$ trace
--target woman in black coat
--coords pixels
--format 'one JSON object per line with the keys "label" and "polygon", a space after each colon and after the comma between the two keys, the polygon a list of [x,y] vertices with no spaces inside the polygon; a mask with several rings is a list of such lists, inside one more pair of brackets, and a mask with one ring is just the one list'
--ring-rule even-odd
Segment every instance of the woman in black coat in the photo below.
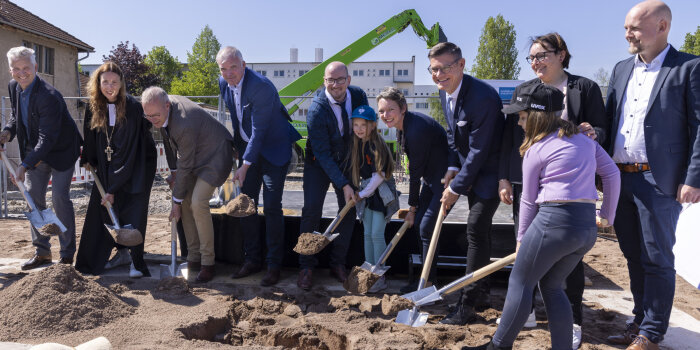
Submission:
{"label": "woman in black coat", "polygon": [[[84,144],[81,160],[82,165],[92,167],[107,193],[103,199],[95,185],[93,187],[80,242],[76,263],[76,269],[82,272],[97,275],[107,269],[122,265],[130,264],[130,277],[135,278],[151,275],[143,258],[144,243],[131,247],[126,247],[116,244],[103,224],[112,224],[104,204],[110,201],[121,225],[130,224],[145,237],[150,194],[155,174],[157,155],[154,141],[150,132],[151,124],[144,118],[141,104],[133,97],[127,94],[123,74],[120,68],[114,62],[106,62],[92,74],[88,87],[90,99],[84,122]],[[112,251],[116,246],[117,254],[108,261]]]}

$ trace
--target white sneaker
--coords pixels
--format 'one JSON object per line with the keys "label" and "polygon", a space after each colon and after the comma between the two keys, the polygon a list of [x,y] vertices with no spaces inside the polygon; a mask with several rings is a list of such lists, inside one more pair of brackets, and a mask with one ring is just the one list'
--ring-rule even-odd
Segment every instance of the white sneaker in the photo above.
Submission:
{"label": "white sneaker", "polygon": [[132,263],[128,248],[123,248],[118,250],[114,257],[107,262],[104,269],[112,269],[119,266],[126,265]]}
{"label": "white sneaker", "polygon": [[371,293],[377,293],[386,289],[387,287],[385,276],[382,275],[369,290],[368,292]]}
{"label": "white sneaker", "polygon": [[[534,309],[529,315],[527,320],[525,324],[524,323],[524,328],[533,328],[537,326],[535,314],[535,313]],[[500,324],[501,319],[499,316],[496,321],[497,324]]]}
{"label": "white sneaker", "polygon": [[573,335],[572,348],[573,350],[577,350],[580,346],[582,338],[582,329],[581,325],[573,324]]}
{"label": "white sneaker", "polygon": [[130,278],[139,278],[143,277],[143,273],[135,268],[134,264],[132,262],[130,265],[130,269],[129,274]]}

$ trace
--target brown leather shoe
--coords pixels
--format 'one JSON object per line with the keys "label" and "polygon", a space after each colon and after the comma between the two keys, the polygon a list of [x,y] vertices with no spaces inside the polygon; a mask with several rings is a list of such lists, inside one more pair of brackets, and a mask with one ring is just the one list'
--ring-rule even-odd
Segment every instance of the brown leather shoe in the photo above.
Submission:
{"label": "brown leather shoe", "polygon": [[202,266],[200,261],[187,261],[187,266],[189,271],[200,271]]}
{"label": "brown leather shoe", "polygon": [[659,348],[658,344],[651,342],[649,339],[642,335],[638,335],[634,340],[627,348],[627,350],[658,350]]}
{"label": "brown leather shoe", "polygon": [[61,264],[72,265],[74,261],[73,258],[67,257],[61,257],[59,261]]}
{"label": "brown leather shoe", "polygon": [[261,266],[262,265],[249,262],[246,262],[240,269],[240,270],[232,275],[231,278],[236,279],[246,277],[250,275],[258,272],[261,271]]}
{"label": "brown leather shoe", "polygon": [[621,334],[609,336],[607,340],[609,343],[617,345],[630,345],[635,339],[639,332],[639,327],[635,322],[627,323],[625,331]]}
{"label": "brown leather shoe", "polygon": [[30,270],[38,267],[42,265],[47,264],[52,262],[51,255],[42,256],[35,254],[31,259],[21,265],[21,270]]}
{"label": "brown leather shoe", "polygon": [[311,289],[312,285],[312,270],[310,269],[302,269],[299,274],[297,282],[298,287],[304,290],[308,291]]}
{"label": "brown leather shoe", "polygon": [[335,277],[340,283],[344,283],[348,276],[347,269],[343,266],[335,266],[330,268],[330,271],[331,275]]}
{"label": "brown leather shoe", "polygon": [[201,269],[196,278],[197,283],[198,282],[208,282],[212,280],[214,278],[215,274],[215,270],[214,265],[203,265],[202,264]]}
{"label": "brown leather shoe", "polygon": [[280,275],[280,269],[268,269],[260,284],[262,286],[270,286],[274,285],[279,281]]}

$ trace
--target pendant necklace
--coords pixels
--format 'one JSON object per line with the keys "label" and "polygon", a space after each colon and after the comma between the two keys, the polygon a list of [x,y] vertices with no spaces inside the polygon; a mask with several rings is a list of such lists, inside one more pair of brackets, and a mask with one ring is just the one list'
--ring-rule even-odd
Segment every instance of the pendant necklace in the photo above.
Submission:
{"label": "pendant necklace", "polygon": [[[107,157],[107,161],[110,162],[111,160],[112,155],[114,152],[112,148],[111,147],[111,141],[115,128],[116,130],[116,124],[112,129],[110,133],[105,132],[105,135],[107,139],[107,145],[104,151]],[[108,125],[107,128],[108,130]]]}

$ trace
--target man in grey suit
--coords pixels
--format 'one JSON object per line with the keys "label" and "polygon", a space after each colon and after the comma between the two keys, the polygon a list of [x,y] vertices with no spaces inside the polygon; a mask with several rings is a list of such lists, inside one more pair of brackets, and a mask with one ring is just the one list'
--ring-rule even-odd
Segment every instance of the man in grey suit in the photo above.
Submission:
{"label": "man in grey suit", "polygon": [[[172,95],[168,96],[164,90],[158,87],[150,87],[142,93],[142,103],[145,116],[155,127],[160,129],[168,157],[169,167],[177,170],[172,192],[173,201],[170,219],[176,221],[182,218],[188,249],[188,267],[194,270],[201,268],[196,281],[203,282],[211,281],[215,273],[214,229],[208,202],[215,188],[222,185],[229,176],[233,163],[233,138],[226,128],[203,109],[185,97]],[[171,164],[176,159],[176,164]]]}
{"label": "man in grey suit", "polygon": [[610,120],[608,151],[621,170],[622,187],[614,225],[621,249],[627,261],[630,278],[630,288],[634,297],[633,321],[627,324],[624,334],[608,337],[609,342],[630,346],[626,349],[657,349],[667,330],[674,297],[675,277],[673,249],[676,225],[681,209],[681,203],[696,203],[700,201],[700,57],[676,51],[667,41],[671,23],[671,10],[661,1],[645,1],[634,6],[627,15],[625,21],[626,37],[632,57],[615,65],[610,81],[607,102],[607,116]]}

